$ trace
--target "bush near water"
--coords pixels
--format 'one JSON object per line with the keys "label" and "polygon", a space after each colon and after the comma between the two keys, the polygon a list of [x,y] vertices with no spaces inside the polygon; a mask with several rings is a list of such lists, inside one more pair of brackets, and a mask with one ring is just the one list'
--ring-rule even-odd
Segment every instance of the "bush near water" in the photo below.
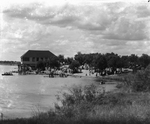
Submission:
{"label": "bush near water", "polygon": [[129,92],[129,90],[133,92],[149,92],[150,90],[150,65],[148,65],[144,70],[140,70],[136,73],[135,74],[131,73],[127,75],[124,77],[124,81],[121,85],[120,87],[124,88],[124,89],[126,88]]}

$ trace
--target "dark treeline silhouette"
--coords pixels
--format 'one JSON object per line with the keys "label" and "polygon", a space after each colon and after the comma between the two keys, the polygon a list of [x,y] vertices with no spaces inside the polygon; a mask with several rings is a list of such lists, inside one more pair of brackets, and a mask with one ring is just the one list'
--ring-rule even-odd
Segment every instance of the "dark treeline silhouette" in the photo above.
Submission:
{"label": "dark treeline silhouette", "polygon": [[41,70],[45,70],[45,67],[48,67],[60,69],[60,67],[65,65],[69,65],[69,68],[73,70],[74,73],[78,72],[78,69],[80,65],[80,63],[72,58],[73,57],[64,58],[64,56],[62,55],[60,55],[55,58],[51,58],[50,60],[46,61],[40,61],[37,63],[37,67],[36,68]]}
{"label": "dark treeline silhouette", "polygon": [[89,66],[99,70],[100,71],[102,71],[107,68],[112,68],[112,70],[116,70],[118,68],[129,68],[135,70],[139,70],[143,68],[146,68],[150,62],[150,56],[146,54],[142,54],[141,56],[138,56],[134,54],[128,55],[123,55],[123,56],[113,53],[114,52],[103,54],[99,53],[95,53],[83,54],[80,52],[79,52],[74,56],[74,60],[73,58],[69,58],[65,59],[64,57],[63,60],[61,55],[61,61],[63,61],[68,64],[71,64],[73,60],[77,61],[81,65],[88,64]]}
{"label": "dark treeline silhouette", "polygon": [[5,65],[17,65],[21,63],[22,62],[16,61],[0,61],[0,64]]}
{"label": "dark treeline silhouette", "polygon": [[46,61],[39,61],[37,64],[37,68],[42,70],[46,69],[44,68],[46,67],[59,68],[60,67],[60,63],[58,58],[56,57],[52,58],[50,60]]}

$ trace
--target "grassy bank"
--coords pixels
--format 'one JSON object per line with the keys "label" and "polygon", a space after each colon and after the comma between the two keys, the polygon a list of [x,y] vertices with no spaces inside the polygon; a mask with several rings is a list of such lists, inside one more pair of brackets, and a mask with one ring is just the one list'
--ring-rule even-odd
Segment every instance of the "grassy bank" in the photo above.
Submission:
{"label": "grassy bank", "polygon": [[51,110],[50,110],[46,113],[39,113],[33,117],[26,119],[22,119],[6,120],[0,121],[1,124],[144,124],[149,124],[150,122],[150,117],[149,119],[150,113],[150,93],[146,92],[125,92],[121,90],[115,91],[117,92],[106,93],[97,91],[97,86],[93,85],[88,85],[90,86],[82,87],[74,87],[73,89],[69,89],[69,92],[63,94],[63,97],[58,97],[58,101],[59,99],[63,105],[60,106],[56,104],[55,109]]}
{"label": "grassy bank", "polygon": [[149,124],[150,122],[150,117],[149,119],[150,111],[150,98],[148,97],[150,94],[141,93],[137,94],[126,94],[115,93],[115,94],[106,96],[109,97],[105,99],[103,105],[102,103],[98,104],[90,103],[86,103],[86,102],[79,105],[74,106],[65,108],[65,107],[59,111],[60,110],[54,111],[52,110],[46,113],[40,113],[36,116],[29,119],[21,119],[9,120],[1,121],[2,124],[101,124],[99,123],[106,124]]}

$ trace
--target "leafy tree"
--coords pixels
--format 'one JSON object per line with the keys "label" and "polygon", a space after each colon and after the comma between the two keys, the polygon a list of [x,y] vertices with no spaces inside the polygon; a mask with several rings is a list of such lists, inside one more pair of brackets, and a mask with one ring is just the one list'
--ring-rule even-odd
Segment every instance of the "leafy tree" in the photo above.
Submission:
{"label": "leafy tree", "polygon": [[48,62],[48,65],[53,68],[56,68],[54,67],[59,68],[60,66],[59,59],[56,57],[51,58]]}
{"label": "leafy tree", "polygon": [[84,63],[84,55],[80,52],[79,52],[75,55],[74,59],[75,57],[75,61],[76,59],[80,64],[81,65],[85,64]]}
{"label": "leafy tree", "polygon": [[129,57],[129,63],[132,68],[136,68],[134,67],[138,64],[139,60],[138,62],[139,59],[137,55],[133,54],[132,53]]}
{"label": "leafy tree", "polygon": [[139,59],[141,65],[145,68],[149,65],[150,61],[150,56],[149,56],[146,54],[142,54],[142,55]]}
{"label": "leafy tree", "polygon": [[37,68],[43,70],[45,70],[45,67],[49,67],[56,68],[54,67],[59,68],[60,64],[58,58],[56,57],[54,57],[49,60],[45,62],[46,61],[39,61],[37,64]]}
{"label": "leafy tree", "polygon": [[39,61],[37,64],[37,68],[43,70],[44,70],[46,65],[45,64],[43,61]]}
{"label": "leafy tree", "polygon": [[105,56],[100,54],[97,54],[94,59],[94,64],[96,69],[99,69],[99,71],[103,71],[107,66],[107,62]]}
{"label": "leafy tree", "polygon": [[122,64],[122,68],[125,67],[129,67],[129,57],[127,56],[122,56],[121,58]]}
{"label": "leafy tree", "polygon": [[98,53],[96,53],[92,54],[94,53],[85,55],[85,63],[89,64],[90,66],[94,66],[94,65],[93,61],[97,54],[98,56]]}
{"label": "leafy tree", "polygon": [[111,53],[109,53],[105,54],[106,60],[107,60],[107,64],[109,68],[112,68],[113,73],[116,69],[117,68],[121,68],[122,67],[122,63],[120,57],[119,58],[118,54],[114,54],[113,52]]}
{"label": "leafy tree", "polygon": [[72,57],[68,57],[65,59],[65,63],[69,65],[72,63],[73,59]]}
{"label": "leafy tree", "polygon": [[78,67],[79,69],[80,63],[78,61],[74,60],[73,60],[69,67],[71,67],[69,68],[73,70],[73,74],[74,73],[78,72]]}
{"label": "leafy tree", "polygon": [[118,56],[116,59],[116,68],[122,68],[124,66],[124,62],[121,57]]}
{"label": "leafy tree", "polygon": [[[145,68],[150,62],[150,56],[149,56],[146,54],[144,54],[140,57],[136,56],[138,55],[132,54],[129,56],[119,56],[119,55],[112,52],[110,53],[103,54],[103,55],[99,53],[95,53],[83,54],[80,52],[78,52],[74,57],[76,61],[78,61],[80,65],[84,65],[85,63],[89,65],[91,67],[95,67],[95,69],[97,69],[101,70],[101,71],[107,67],[109,67],[113,69],[114,72],[116,68],[125,68],[123,67],[127,68],[129,67],[133,69],[134,70],[141,69],[139,68],[143,67]],[[74,59],[73,58],[69,58],[69,57],[65,59],[65,62],[70,65]]]}
{"label": "leafy tree", "polygon": [[65,61],[64,55],[60,55],[59,54],[58,59],[60,63],[66,62]]}

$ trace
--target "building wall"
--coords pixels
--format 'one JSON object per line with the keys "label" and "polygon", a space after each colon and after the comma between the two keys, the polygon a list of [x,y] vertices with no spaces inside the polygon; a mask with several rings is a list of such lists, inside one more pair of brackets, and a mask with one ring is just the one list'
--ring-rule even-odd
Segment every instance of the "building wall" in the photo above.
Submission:
{"label": "building wall", "polygon": [[31,57],[30,56],[29,61],[24,61],[24,58],[21,59],[22,64],[29,65],[35,65],[40,61],[44,61],[49,60],[49,58],[39,57]]}

